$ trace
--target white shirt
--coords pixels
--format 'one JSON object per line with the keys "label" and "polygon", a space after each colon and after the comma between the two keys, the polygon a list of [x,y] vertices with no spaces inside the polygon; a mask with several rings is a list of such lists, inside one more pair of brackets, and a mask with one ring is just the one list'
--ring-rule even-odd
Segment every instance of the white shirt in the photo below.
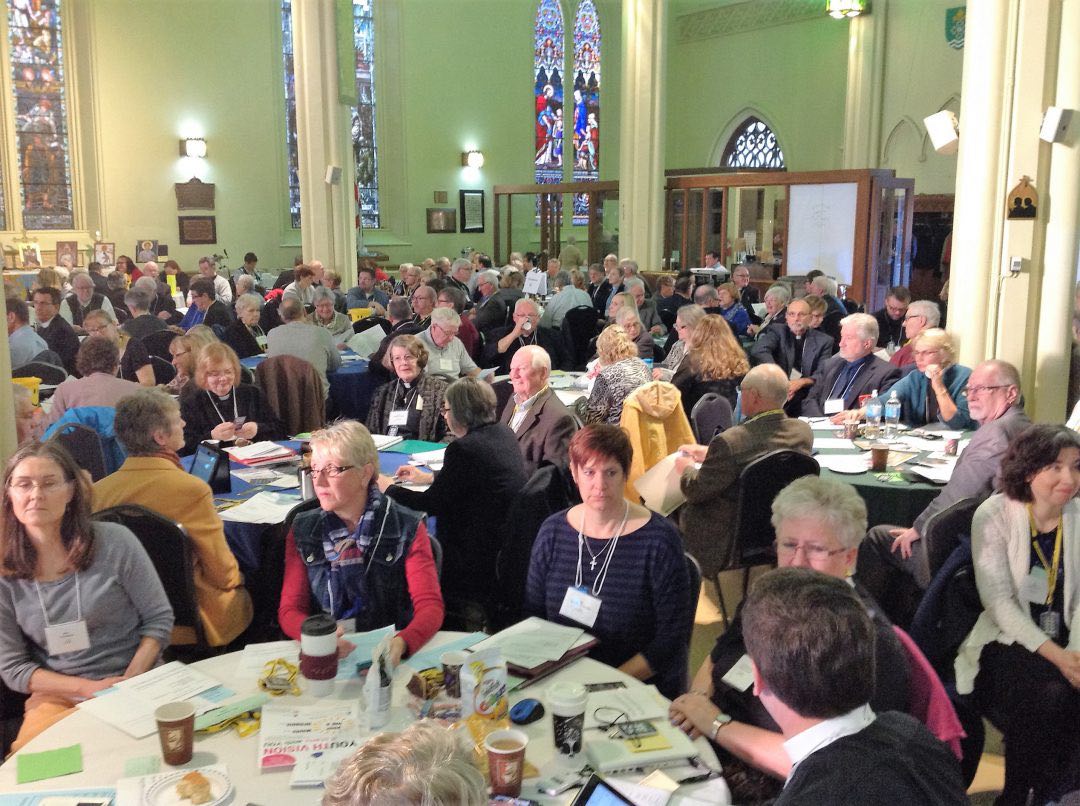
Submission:
{"label": "white shirt", "polygon": [[530,409],[536,402],[538,397],[548,388],[547,385],[521,403],[515,401],[515,405],[511,419],[509,424],[512,431],[516,433]]}
{"label": "white shirt", "polygon": [[824,720],[785,741],[783,746],[792,763],[790,779],[799,763],[813,753],[844,737],[855,734],[863,730],[875,721],[876,716],[867,703],[841,716]]}

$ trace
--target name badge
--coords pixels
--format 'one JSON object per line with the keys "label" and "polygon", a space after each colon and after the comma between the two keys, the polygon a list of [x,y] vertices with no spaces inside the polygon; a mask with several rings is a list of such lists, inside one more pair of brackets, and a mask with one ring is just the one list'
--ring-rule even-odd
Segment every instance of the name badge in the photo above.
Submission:
{"label": "name badge", "polygon": [[567,589],[559,614],[591,629],[595,623],[601,604],[601,600],[585,591],[572,586]]}
{"label": "name badge", "polygon": [[50,656],[55,656],[90,649],[86,620],[80,620],[69,622],[45,627],[46,646]]}
{"label": "name badge", "polygon": [[389,416],[388,424],[392,426],[403,426],[407,425],[408,419],[408,410],[392,410]]}
{"label": "name badge", "polygon": [[823,410],[825,415],[830,415],[839,413],[845,410],[845,406],[843,398],[832,398],[825,401]]}
{"label": "name badge", "polygon": [[444,371],[454,371],[455,367],[455,363],[452,359],[446,358],[439,358],[439,368]]}
{"label": "name badge", "polygon": [[1039,566],[1035,566],[1021,584],[1020,595],[1022,600],[1039,605],[1045,604],[1049,593],[1048,578],[1046,570]]}
{"label": "name badge", "polygon": [[793,381],[803,378],[801,371],[796,368],[792,368],[789,373],[789,380]]}
{"label": "name badge", "polygon": [[748,655],[744,654],[722,677],[722,681],[735,690],[745,692],[750,688],[753,683],[753,670],[751,661]]}
{"label": "name badge", "polygon": [[416,411],[423,411],[424,401],[423,397],[418,395],[416,399],[415,406]]}
{"label": "name badge", "polygon": [[267,338],[265,335],[256,336],[256,341],[258,346],[265,352],[267,345]]}

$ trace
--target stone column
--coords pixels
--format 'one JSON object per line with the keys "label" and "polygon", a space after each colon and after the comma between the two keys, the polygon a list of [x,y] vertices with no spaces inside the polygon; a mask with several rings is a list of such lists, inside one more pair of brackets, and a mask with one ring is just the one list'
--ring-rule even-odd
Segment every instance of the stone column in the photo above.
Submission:
{"label": "stone column", "polygon": [[[6,462],[7,458],[13,454],[17,445],[13,403],[12,385],[9,380],[0,381],[0,462]],[[10,379],[12,375],[7,331],[5,327],[0,332],[0,379]],[[0,301],[0,309],[6,322],[6,305]]]}
{"label": "stone column", "polygon": [[850,20],[842,168],[848,169],[871,168],[879,167],[881,147],[881,116],[885,54],[885,38],[887,11],[887,0],[876,0],[870,12]]}
{"label": "stone column", "polygon": [[664,211],[663,135],[665,124],[664,87],[666,64],[667,0],[622,0],[622,61],[619,218],[619,256],[637,260],[643,270],[655,270],[662,266]]}

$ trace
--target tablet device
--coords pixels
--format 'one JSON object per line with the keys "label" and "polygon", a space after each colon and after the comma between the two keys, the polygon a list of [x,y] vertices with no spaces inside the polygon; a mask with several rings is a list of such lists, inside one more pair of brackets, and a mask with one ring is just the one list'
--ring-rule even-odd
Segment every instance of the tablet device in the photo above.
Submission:
{"label": "tablet device", "polygon": [[572,806],[623,806],[627,804],[633,806],[633,802],[625,797],[616,790],[606,781],[598,775],[594,773],[589,779],[576,797],[572,802]]}
{"label": "tablet device", "polygon": [[205,443],[199,443],[191,465],[191,474],[207,483],[214,494],[222,494],[231,492],[231,480],[228,455]]}

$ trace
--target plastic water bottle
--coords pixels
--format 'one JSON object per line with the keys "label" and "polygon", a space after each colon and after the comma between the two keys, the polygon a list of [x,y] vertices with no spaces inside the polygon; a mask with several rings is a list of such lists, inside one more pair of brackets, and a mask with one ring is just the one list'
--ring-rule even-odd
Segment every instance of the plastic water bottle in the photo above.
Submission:
{"label": "plastic water bottle", "polygon": [[877,390],[873,390],[870,400],[868,400],[865,407],[866,425],[866,437],[870,439],[876,438],[880,433],[882,417],[882,405],[877,398]]}
{"label": "plastic water bottle", "polygon": [[901,411],[901,404],[895,391],[893,391],[887,401],[884,408],[885,416],[885,439],[890,440],[896,437]]}

